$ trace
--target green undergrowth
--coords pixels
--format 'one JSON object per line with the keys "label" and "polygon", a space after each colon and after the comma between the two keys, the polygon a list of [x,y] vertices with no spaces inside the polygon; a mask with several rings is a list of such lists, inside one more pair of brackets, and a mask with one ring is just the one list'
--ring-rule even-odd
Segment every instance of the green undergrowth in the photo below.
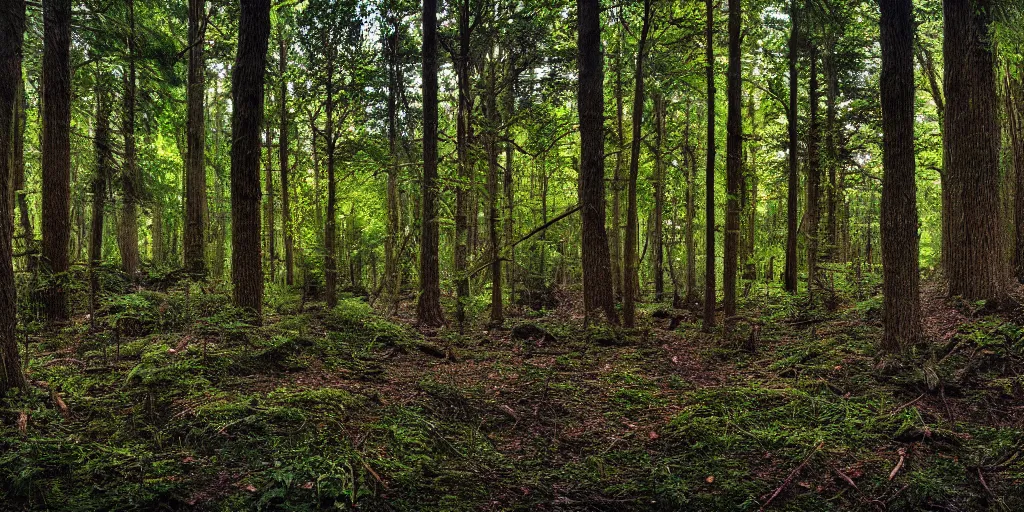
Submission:
{"label": "green undergrowth", "polygon": [[[745,307],[758,312],[756,350],[703,333],[697,318],[684,312],[643,309],[640,329],[626,330],[596,324],[585,330],[554,315],[509,321],[509,330],[444,330],[427,340],[408,326],[387,320],[360,299],[345,299],[335,309],[278,297],[263,326],[250,326],[225,295],[192,287],[115,296],[101,304],[91,326],[84,319],[58,333],[32,332],[29,393],[12,395],[0,411],[0,502],[4,510],[760,510],[766,503],[771,510],[1013,510],[1024,508],[1021,410],[1024,334],[1018,325],[996,317],[974,318],[941,342],[916,348],[904,358],[881,358],[874,348],[880,334],[873,297],[838,308],[751,296]],[[419,350],[424,343],[445,348],[446,358]],[[681,319],[675,332],[665,330],[671,316]]]}

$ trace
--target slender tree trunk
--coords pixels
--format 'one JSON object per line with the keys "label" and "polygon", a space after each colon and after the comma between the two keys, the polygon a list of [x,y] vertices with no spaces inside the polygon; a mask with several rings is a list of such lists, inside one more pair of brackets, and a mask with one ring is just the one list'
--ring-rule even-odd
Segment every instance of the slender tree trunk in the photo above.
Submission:
{"label": "slender tree trunk", "polygon": [[638,270],[638,232],[637,185],[641,144],[641,130],[645,97],[644,80],[644,63],[647,50],[646,46],[650,27],[652,0],[644,0],[644,13],[636,60],[634,97],[632,112],[632,133],[630,171],[627,186],[627,208],[624,251],[623,310],[623,323],[625,327],[633,327],[635,323],[635,311],[639,293]]}
{"label": "slender tree trunk", "polygon": [[944,137],[944,166],[947,173],[947,186],[943,191],[943,200],[949,207],[949,236],[942,241],[947,253],[947,273],[950,295],[963,297],[969,300],[1004,299],[1009,272],[999,246],[1001,228],[999,163],[1000,129],[997,112],[993,43],[990,31],[991,9],[989,0],[944,0],[944,58],[946,111]]}
{"label": "slender tree trunk", "polygon": [[715,189],[714,185],[716,144],[715,133],[715,100],[716,92],[714,70],[714,0],[706,0],[706,71],[707,93],[707,137],[705,211],[706,228],[705,233],[706,252],[705,273],[705,284],[703,326],[704,330],[710,330],[715,326],[716,284],[715,235]]}
{"label": "slender tree trunk", "polygon": [[623,6],[619,7],[620,20],[616,46],[615,83],[614,89],[616,110],[616,123],[617,149],[612,185],[612,212],[611,229],[609,233],[614,297],[619,298],[623,297],[623,257],[622,234],[622,216],[621,207],[625,167],[625,150],[626,152],[624,125],[624,99],[623,82],[625,21],[621,19]]}
{"label": "slender tree trunk", "polygon": [[268,280],[272,283],[276,282],[276,262],[277,258],[276,247],[275,213],[276,211],[274,197],[274,183],[272,171],[273,162],[272,153],[272,138],[270,126],[268,126],[265,133],[265,148],[266,152],[265,173],[264,181],[266,189],[265,212],[266,244],[268,264],[269,276]]}
{"label": "slender tree trunk", "polygon": [[1008,68],[1006,76],[1006,85],[1008,101],[1007,115],[1009,119],[1010,136],[1015,175],[1014,214],[1015,225],[1014,238],[1014,252],[1015,274],[1018,281],[1024,283],[1024,119],[1021,114],[1024,110],[1024,81],[1020,78],[1014,78]]}
{"label": "slender tree trunk", "polygon": [[[931,51],[924,45],[919,40],[915,46],[915,53],[929,86],[929,91],[935,105],[940,133],[944,135],[945,127],[945,105],[943,93],[936,69]],[[949,205],[943,200],[941,206],[941,229],[940,268],[947,272],[947,245],[945,241],[950,237]],[[940,186],[944,199],[947,186],[947,174],[944,168],[939,168]],[[939,165],[944,167],[944,162]]]}
{"label": "slender tree trunk", "polygon": [[740,196],[743,188],[742,105],[741,56],[740,50],[741,40],[741,13],[740,0],[729,0],[729,17],[728,21],[729,43],[729,60],[727,76],[727,170],[726,183],[727,193],[723,280],[725,325],[729,328],[736,313],[738,261],[738,253],[740,238]]}
{"label": "slender tree trunk", "polygon": [[[504,207],[504,240],[509,241],[513,240],[514,218],[514,157],[514,150],[512,142],[515,138],[511,127],[515,109],[516,77],[513,77],[505,97],[506,136],[505,153],[505,165],[503,177]],[[509,262],[505,265],[506,271],[506,280],[508,284],[510,301],[514,301],[515,293],[515,247],[509,247]]]}
{"label": "slender tree trunk", "polygon": [[102,261],[102,252],[104,221],[104,211],[108,177],[112,173],[113,161],[110,138],[110,111],[108,95],[106,88],[105,76],[97,70],[95,90],[97,105],[93,144],[95,156],[95,164],[91,187],[92,197],[91,227],[89,249],[89,269],[90,285],[89,300],[90,320],[94,325],[99,285],[97,270]]}
{"label": "slender tree trunk", "polygon": [[124,159],[121,179],[122,183],[123,203],[119,225],[118,242],[122,263],[122,270],[134,280],[139,276],[139,245],[138,226],[139,204],[141,200],[141,180],[138,170],[136,152],[135,124],[137,80],[136,75],[136,39],[134,5],[134,0],[127,0],[129,34],[127,39],[128,53],[128,72],[125,77],[124,110],[122,130],[124,139]]}
{"label": "slender tree trunk", "polygon": [[[13,215],[14,140],[18,135],[16,128],[16,103],[22,101],[18,93],[22,77],[22,50],[25,25],[25,0],[0,0],[0,396],[5,396],[10,389],[27,389],[27,384],[22,371],[16,335],[17,321],[17,304],[12,253],[14,228]],[[55,29],[53,15],[60,15],[47,0],[45,11],[47,23],[45,27],[45,43],[50,50],[57,50],[50,45],[55,42],[51,31]],[[66,4],[67,9],[62,13],[67,14],[65,35],[69,35],[70,3]],[[56,64],[52,51],[47,62]]]}
{"label": "slender tree trunk", "polygon": [[578,26],[578,58],[579,78],[578,103],[581,149],[579,176],[579,200],[581,208],[584,305],[588,317],[593,310],[602,310],[609,322],[617,325],[618,321],[613,302],[611,272],[608,237],[605,229],[604,152],[604,126],[603,57],[601,50],[600,4],[598,0],[577,0]]}
{"label": "slender tree trunk", "polygon": [[437,0],[423,0],[423,74],[422,78],[423,102],[423,152],[424,166],[421,186],[422,204],[420,256],[420,293],[417,306],[417,318],[420,325],[431,327],[443,325],[444,319],[440,304],[439,249],[439,230],[437,196],[438,164],[437,141],[438,130],[437,29]]}
{"label": "slender tree trunk", "polygon": [[21,249],[25,254],[26,268],[31,272],[35,271],[37,259],[31,252],[36,249],[35,238],[28,205],[25,170],[24,147],[25,132],[27,123],[26,98],[23,79],[19,68],[17,91],[15,98],[15,107],[13,153],[13,184],[15,192],[16,205],[18,209],[22,240]]}
{"label": "slender tree trunk", "polygon": [[326,86],[326,120],[325,133],[327,160],[327,184],[328,190],[325,217],[325,233],[324,237],[325,251],[325,260],[324,267],[325,271],[326,299],[328,307],[332,308],[337,305],[337,273],[336,249],[337,237],[335,163],[336,138],[334,128],[334,58],[336,51],[333,41],[333,36],[329,36]]}
{"label": "slender tree trunk", "polygon": [[787,197],[787,233],[785,271],[785,290],[790,293],[796,293],[798,285],[798,260],[797,253],[798,207],[799,180],[798,157],[797,115],[798,83],[797,65],[798,53],[799,19],[798,0],[790,0],[791,33],[788,45],[789,85],[789,105],[787,113],[788,120],[789,154],[788,190]]}
{"label": "slender tree trunk", "polygon": [[384,39],[387,62],[388,79],[387,106],[389,152],[391,159],[387,174],[387,220],[388,230],[385,239],[384,295],[389,308],[395,308],[399,291],[398,245],[400,234],[400,221],[398,176],[399,172],[397,150],[397,97],[399,93],[398,64],[400,42],[397,21],[392,23],[392,33]]}
{"label": "slender tree trunk", "polygon": [[914,112],[915,94],[913,62],[913,48],[914,30],[912,0],[882,0],[880,24],[882,56],[882,65],[880,85],[883,122],[883,177],[881,226],[883,270],[883,323],[884,331],[881,348],[886,351],[894,352],[907,348],[917,341],[920,335],[918,225],[914,144]]}
{"label": "slender tree trunk", "polygon": [[835,50],[836,42],[832,39],[829,43],[827,53],[823,61],[826,80],[826,115],[825,138],[825,164],[827,169],[828,181],[826,200],[827,216],[825,253],[829,261],[835,261],[837,256],[837,234],[838,224],[836,219],[838,206],[842,191],[838,189],[837,177],[839,162],[837,140],[840,128],[837,122],[838,76]]}
{"label": "slender tree trunk", "polygon": [[809,301],[813,302],[814,292],[818,271],[817,267],[819,247],[820,203],[821,181],[819,144],[820,135],[819,110],[819,90],[817,50],[812,46],[809,57],[810,63],[809,105],[808,155],[806,189],[806,206],[807,228],[806,241],[808,273],[807,278],[807,290]]}
{"label": "slender tree trunk", "polygon": [[260,167],[260,132],[263,120],[264,104],[264,83],[270,26],[270,0],[242,0],[237,53],[232,73],[232,106],[231,194],[232,206],[232,276],[234,287],[233,299],[236,306],[253,311],[257,319],[262,318],[263,290],[264,286],[260,246],[260,208],[261,198],[259,173]]}
{"label": "slender tree trunk", "polygon": [[205,275],[206,271],[205,248],[205,241],[207,189],[205,163],[205,140],[206,136],[205,115],[203,102],[205,94],[205,68],[204,53],[205,23],[204,18],[205,0],[189,0],[189,51],[187,101],[187,144],[185,212],[184,255],[184,264],[186,271],[197,277]]}
{"label": "slender tree trunk", "polygon": [[654,96],[655,132],[656,137],[655,144],[654,195],[655,202],[651,229],[652,265],[656,301],[660,302],[665,300],[664,265],[664,217],[666,182],[665,184],[666,174],[664,158],[664,147],[666,136],[666,102],[663,94],[659,91]]}
{"label": "slender tree trunk", "polygon": [[213,103],[217,105],[214,124],[215,129],[214,140],[215,149],[214,154],[215,192],[217,215],[216,232],[214,240],[214,253],[212,271],[213,276],[217,278],[223,278],[226,257],[227,213],[224,183],[225,179],[222,161],[223,135],[224,101],[221,101],[219,86],[220,80],[214,80],[214,88]]}
{"label": "slender tree trunk", "polygon": [[686,262],[686,293],[685,300],[687,304],[692,304],[697,300],[696,283],[696,255],[694,229],[695,209],[695,178],[697,171],[697,163],[695,151],[690,141],[691,110],[688,105],[686,125],[684,129],[684,136],[686,152],[686,165],[687,169],[686,182],[686,205],[685,228]]}
{"label": "slender tree trunk", "polygon": [[471,69],[470,56],[471,33],[469,0],[458,1],[459,51],[456,65],[458,93],[457,131],[458,181],[456,189],[454,267],[457,300],[456,309],[456,319],[461,328],[465,321],[465,303],[469,298],[469,281],[467,263],[472,240],[470,223],[477,223],[476,216],[470,219],[471,185],[473,170],[470,160],[469,147],[470,118],[472,107],[470,76]]}
{"label": "slender tree trunk", "polygon": [[279,104],[280,111],[279,128],[279,158],[281,189],[282,230],[285,254],[285,261],[286,285],[290,286],[294,285],[294,242],[290,196],[289,140],[288,81],[286,75],[288,61],[287,46],[284,33],[285,28],[283,22],[279,22],[278,31],[279,55],[279,77],[280,81]]}
{"label": "slender tree trunk", "polygon": [[65,284],[69,267],[70,218],[70,93],[71,73],[70,62],[71,0],[47,0],[44,6],[44,44],[42,85],[43,89],[43,144],[42,161],[43,181],[42,185],[43,205],[43,236],[42,259],[45,272],[52,280],[44,294],[46,316],[51,323],[64,322],[68,317],[67,290]]}
{"label": "slender tree trunk", "polygon": [[486,88],[484,105],[487,125],[486,142],[486,151],[488,159],[487,189],[488,201],[488,226],[490,246],[491,269],[491,313],[490,322],[492,326],[500,326],[504,323],[503,306],[502,283],[499,230],[498,185],[498,163],[499,151],[498,130],[501,123],[500,115],[497,108],[496,71],[498,63],[493,60],[487,66]]}

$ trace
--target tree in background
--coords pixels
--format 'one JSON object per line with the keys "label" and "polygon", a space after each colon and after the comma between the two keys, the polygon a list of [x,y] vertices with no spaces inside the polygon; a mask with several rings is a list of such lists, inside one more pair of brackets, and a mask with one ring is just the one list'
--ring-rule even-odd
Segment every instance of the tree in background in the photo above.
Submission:
{"label": "tree in background", "polygon": [[205,153],[206,133],[204,103],[205,91],[205,62],[204,58],[205,34],[205,0],[188,0],[188,13],[189,52],[187,81],[187,151],[185,181],[184,266],[187,271],[196,276],[203,276],[206,272],[205,238],[207,187]]}
{"label": "tree in background", "polygon": [[707,331],[715,326],[716,286],[715,233],[715,158],[716,150],[715,127],[715,98],[716,94],[714,64],[714,0],[706,0],[706,40],[705,44],[706,58],[707,112],[707,148],[705,182],[706,191],[705,196],[705,245],[706,249],[704,306],[703,311],[703,328]]}
{"label": "tree in background", "polygon": [[417,320],[422,326],[432,327],[441,326],[444,322],[440,302],[439,241],[438,208],[437,201],[438,157],[437,148],[438,112],[437,93],[438,89],[437,68],[437,0],[423,0],[423,62],[422,79],[423,101],[423,172],[421,184],[422,199],[419,296],[417,306]]}
{"label": "tree in background", "polygon": [[727,328],[732,322],[731,318],[736,314],[736,293],[738,261],[738,251],[740,243],[740,196],[743,179],[742,159],[743,153],[742,113],[741,38],[741,0],[729,0],[728,32],[729,36],[729,59],[727,77],[727,173],[726,180],[727,194],[724,251],[724,264],[723,279],[724,299],[723,303],[725,322]]}

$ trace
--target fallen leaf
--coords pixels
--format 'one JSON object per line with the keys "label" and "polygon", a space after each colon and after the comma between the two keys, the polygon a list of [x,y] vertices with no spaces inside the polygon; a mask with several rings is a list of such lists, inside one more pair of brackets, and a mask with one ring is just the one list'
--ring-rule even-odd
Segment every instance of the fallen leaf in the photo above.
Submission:
{"label": "fallen leaf", "polygon": [[715,479],[714,475],[706,477],[705,481],[709,484],[714,483]]}
{"label": "fallen leaf", "polygon": [[303,490],[304,489],[312,489],[313,485],[314,485],[312,481],[308,481],[301,486]]}
{"label": "fallen leaf", "polygon": [[654,440],[658,439],[660,437],[656,432],[652,431],[649,434],[649,439]]}

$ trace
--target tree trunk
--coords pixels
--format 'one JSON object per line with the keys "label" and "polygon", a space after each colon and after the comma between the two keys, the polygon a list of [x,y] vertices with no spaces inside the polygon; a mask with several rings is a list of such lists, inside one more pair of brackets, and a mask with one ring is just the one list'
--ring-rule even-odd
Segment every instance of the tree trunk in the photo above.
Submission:
{"label": "tree trunk", "polygon": [[397,152],[397,98],[400,86],[398,77],[399,63],[399,46],[400,42],[397,19],[392,24],[392,33],[386,37],[384,41],[387,60],[388,81],[387,102],[388,141],[391,160],[387,173],[387,233],[385,239],[385,265],[383,289],[389,309],[397,307],[397,299],[399,292],[399,254],[400,221],[398,176],[399,170]]}
{"label": "tree trunk", "polygon": [[44,294],[44,304],[47,318],[52,323],[64,322],[68,317],[68,311],[66,282],[69,266],[70,218],[70,96],[71,74],[70,62],[71,0],[47,0],[44,6],[44,44],[42,85],[43,89],[43,144],[42,160],[43,234],[42,260],[45,272],[52,280]]}
{"label": "tree trunk", "polygon": [[21,249],[25,253],[26,267],[30,272],[34,272],[38,259],[30,253],[35,249],[35,236],[31,220],[27,199],[24,151],[24,142],[27,119],[26,98],[23,79],[19,68],[17,91],[15,98],[15,111],[13,139],[13,184],[15,192],[22,238]]}
{"label": "tree trunk", "polygon": [[625,163],[624,101],[623,82],[625,23],[622,17],[622,6],[619,10],[620,19],[616,50],[615,81],[614,89],[616,110],[616,124],[617,148],[615,165],[612,184],[612,212],[611,229],[609,233],[609,240],[611,255],[613,297],[618,298],[623,297],[623,258],[622,235],[622,219],[621,206],[624,179]]}
{"label": "tree trunk", "polygon": [[437,197],[438,164],[437,141],[438,132],[437,27],[437,0],[423,0],[423,53],[422,91],[423,97],[423,174],[421,186],[422,204],[420,256],[420,293],[417,306],[417,317],[419,324],[429,327],[442,326],[444,322],[440,302],[439,249],[439,234]]}
{"label": "tree trunk", "polygon": [[272,155],[272,139],[271,130],[268,125],[265,134],[265,148],[266,152],[265,173],[264,181],[266,189],[265,214],[266,245],[269,275],[268,280],[272,283],[276,282],[276,244],[274,186],[272,171],[273,160]]}
{"label": "tree trunk", "polygon": [[456,189],[454,267],[457,300],[456,309],[456,319],[461,327],[465,321],[465,303],[469,298],[470,289],[467,265],[469,252],[472,242],[470,222],[477,223],[476,216],[470,219],[471,185],[473,174],[469,151],[469,137],[472,94],[470,80],[470,51],[471,37],[469,0],[460,0],[458,4],[459,50],[456,66],[458,95],[457,128],[457,141],[458,177]]}
{"label": "tree trunk", "polygon": [[[21,99],[18,93],[22,76],[22,50],[25,25],[25,0],[0,0],[0,396],[5,396],[10,389],[26,389],[27,385],[21,366],[16,334],[17,324],[17,303],[12,254],[13,250],[13,215],[14,139],[19,135],[15,127],[16,105]],[[45,9],[47,23],[45,27],[45,42],[51,58],[46,62],[56,64],[53,53],[54,34],[50,34],[55,28],[53,15],[58,14],[48,0]],[[59,24],[67,29],[62,32],[69,37],[70,6],[68,1],[64,11],[66,23]],[[68,37],[62,41],[70,42]],[[67,44],[62,47],[67,51]]]}
{"label": "tree trunk", "polygon": [[218,105],[215,114],[214,154],[215,196],[217,215],[216,232],[213,242],[214,243],[212,273],[214,277],[223,279],[226,256],[227,212],[224,186],[225,178],[222,164],[224,103],[220,97],[219,84],[221,80],[214,80],[213,104]]}
{"label": "tree trunk", "polygon": [[741,13],[740,0],[729,0],[729,17],[728,21],[729,43],[729,60],[727,76],[727,168],[726,183],[727,193],[723,280],[724,298],[723,302],[725,323],[727,327],[731,325],[731,319],[736,313],[738,261],[738,253],[740,238],[740,196],[743,189],[742,102],[741,59],[740,46]]}
{"label": "tree trunk", "polygon": [[[503,178],[504,205],[504,240],[509,241],[513,240],[514,216],[514,171],[513,160],[514,154],[512,125],[511,121],[515,112],[515,94],[517,78],[514,76],[506,93],[505,100],[505,113],[506,124],[505,164]],[[515,267],[516,263],[515,252],[515,247],[509,247],[509,262],[505,265],[506,271],[506,280],[508,284],[510,301],[514,301],[515,293]]]}
{"label": "tree trunk", "polygon": [[636,304],[639,293],[638,270],[638,232],[637,185],[641,145],[641,130],[645,97],[644,82],[644,62],[646,57],[647,43],[652,13],[652,0],[644,0],[644,13],[636,60],[635,77],[635,87],[632,112],[632,134],[630,167],[627,187],[627,208],[624,251],[623,308],[623,323],[625,327],[634,327]]}
{"label": "tree trunk", "polygon": [[260,132],[263,120],[264,104],[264,83],[270,24],[269,18],[270,0],[242,0],[237,53],[232,73],[232,107],[231,193],[232,207],[232,278],[234,286],[233,300],[237,307],[250,310],[258,319],[262,319],[263,290],[264,286],[260,246],[260,208],[261,198],[259,173],[260,167]]}
{"label": "tree trunk", "polygon": [[490,246],[491,270],[491,310],[490,325],[499,326],[504,323],[503,308],[502,281],[499,232],[498,183],[498,163],[499,151],[498,130],[501,123],[500,115],[497,108],[496,71],[498,63],[493,60],[487,66],[486,88],[484,106],[487,124],[486,143],[486,151],[488,159],[487,189],[488,201],[488,226]]}
{"label": "tree trunk", "polygon": [[141,181],[138,170],[136,154],[135,121],[137,80],[136,75],[136,44],[134,0],[127,0],[129,34],[127,39],[128,53],[128,72],[125,77],[124,110],[122,130],[124,138],[124,156],[122,176],[122,210],[118,230],[118,242],[122,263],[122,270],[134,280],[138,278],[139,270],[139,258],[138,213],[141,200]]}
{"label": "tree trunk", "polygon": [[579,173],[579,201],[581,208],[582,238],[582,258],[584,305],[588,317],[595,310],[602,311],[610,323],[617,324],[618,320],[613,303],[610,256],[608,239],[605,227],[604,154],[604,125],[603,56],[601,50],[600,4],[598,0],[577,0],[578,24],[578,60],[579,76],[578,103],[581,150]]}
{"label": "tree trunk", "polygon": [[336,249],[337,237],[335,164],[336,136],[334,129],[334,58],[336,51],[333,41],[333,36],[328,35],[328,53],[326,87],[326,117],[325,134],[327,161],[327,184],[328,190],[325,217],[325,229],[324,233],[325,259],[324,267],[326,295],[326,301],[329,308],[337,306],[337,262]]}
{"label": "tree trunk", "polygon": [[790,293],[796,293],[798,285],[798,259],[797,255],[798,205],[799,184],[797,151],[798,147],[797,125],[798,85],[797,62],[798,57],[799,13],[797,4],[798,0],[791,0],[790,16],[791,20],[791,31],[788,47],[789,85],[789,106],[787,111],[789,144],[788,148],[789,156],[787,207],[787,236],[785,260],[785,290]]}
{"label": "tree trunk", "polygon": [[704,309],[703,318],[703,328],[707,331],[714,327],[715,323],[716,287],[715,234],[715,189],[714,185],[716,144],[715,133],[715,98],[716,92],[714,70],[714,0],[706,0],[706,73],[707,95],[707,145],[706,166],[705,219],[706,223],[705,236],[706,251]]}
{"label": "tree trunk", "polygon": [[695,209],[695,178],[697,171],[697,163],[695,151],[690,141],[691,109],[687,106],[687,118],[684,130],[684,136],[686,152],[686,165],[687,169],[686,182],[686,204],[685,227],[686,263],[686,291],[685,300],[687,304],[692,304],[697,300],[696,283],[696,255],[694,229]]}
{"label": "tree trunk", "polygon": [[1008,103],[1007,114],[1009,121],[1010,136],[1015,176],[1014,213],[1015,226],[1014,237],[1014,252],[1015,274],[1018,281],[1024,283],[1024,119],[1021,114],[1024,109],[1024,82],[1019,78],[1013,78],[1008,68],[1006,81],[1007,99]]}
{"label": "tree trunk", "polygon": [[1000,132],[997,110],[993,46],[990,33],[991,9],[989,0],[944,0],[944,27],[945,93],[946,105],[944,139],[944,166],[947,177],[947,186],[943,191],[943,202],[949,206],[949,236],[942,240],[947,256],[947,273],[950,295],[963,297],[969,300],[1004,299],[1009,272],[999,247],[1001,227],[999,162]]}
{"label": "tree trunk", "polygon": [[288,95],[288,83],[286,75],[287,67],[287,47],[284,34],[284,23],[279,21],[278,32],[279,54],[279,69],[280,89],[278,101],[280,110],[279,129],[279,158],[281,191],[282,231],[285,254],[285,283],[289,286],[294,285],[294,239],[291,213],[289,175],[290,171],[288,158],[289,152],[289,126]]}
{"label": "tree trunk", "polygon": [[818,115],[819,91],[817,50],[812,45],[809,57],[810,63],[809,105],[808,155],[806,189],[806,210],[807,226],[806,241],[808,274],[807,275],[807,290],[809,302],[813,302],[814,292],[818,270],[817,266],[819,246],[820,204],[821,180],[819,144],[820,133]]}
{"label": "tree trunk", "polygon": [[837,255],[838,225],[836,217],[842,192],[838,187],[837,176],[838,178],[839,157],[837,140],[841,126],[837,123],[838,71],[835,52],[836,41],[830,40],[826,55],[823,60],[826,83],[826,115],[825,138],[825,165],[827,170],[828,184],[826,192],[827,223],[826,227],[825,254],[830,262],[835,262]]}
{"label": "tree trunk", "polygon": [[912,0],[882,0],[880,24],[882,59],[880,86],[883,123],[883,182],[881,212],[882,255],[883,265],[883,321],[884,333],[880,348],[885,351],[894,352],[907,348],[917,341],[920,335],[918,225],[914,144],[914,114],[915,92],[913,62],[913,48],[914,32]]}
{"label": "tree trunk", "polygon": [[665,300],[664,265],[664,216],[666,185],[666,174],[664,158],[664,148],[666,136],[666,102],[663,94],[659,91],[654,97],[655,131],[656,136],[655,145],[654,194],[655,202],[651,229],[652,267],[656,301],[660,302]]}
{"label": "tree trunk", "polygon": [[107,190],[107,179],[113,169],[113,157],[110,138],[110,111],[108,94],[106,89],[105,76],[97,71],[95,89],[97,105],[93,144],[95,156],[95,164],[91,187],[92,203],[89,251],[90,286],[90,319],[94,316],[97,305],[96,300],[99,290],[99,282],[96,271],[102,261],[102,254],[105,202]]}
{"label": "tree trunk", "polygon": [[187,144],[185,212],[184,255],[184,266],[186,271],[197,278],[206,274],[205,241],[207,189],[205,163],[205,115],[203,102],[205,94],[205,63],[204,59],[205,33],[205,0],[189,0],[188,5],[189,56],[187,94]]}

